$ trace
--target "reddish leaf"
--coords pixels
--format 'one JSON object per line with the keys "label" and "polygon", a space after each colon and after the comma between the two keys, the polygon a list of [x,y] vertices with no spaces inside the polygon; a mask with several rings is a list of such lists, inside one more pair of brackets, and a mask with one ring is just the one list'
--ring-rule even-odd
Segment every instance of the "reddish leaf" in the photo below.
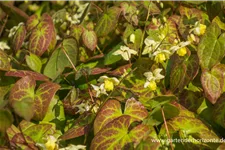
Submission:
{"label": "reddish leaf", "polygon": [[91,75],[96,75],[104,73],[110,70],[112,68],[93,68],[91,71]]}
{"label": "reddish leaf", "polygon": [[139,121],[144,119],[148,116],[148,112],[144,106],[138,101],[137,101],[133,98],[129,99],[126,102],[124,113],[126,115],[127,115],[131,116],[133,120]]}
{"label": "reddish leaf", "polygon": [[48,77],[47,77],[42,74],[36,72],[24,70],[18,70],[14,71],[9,71],[5,74],[6,76],[21,77],[28,76],[32,76],[32,77],[34,80],[47,81],[49,80]]}
{"label": "reddish leaf", "polygon": [[204,71],[201,76],[201,81],[204,91],[205,95],[212,104],[215,104],[218,98],[220,97],[221,93],[221,89],[219,79],[216,79],[218,78],[209,72],[205,71]]}
{"label": "reddish leaf", "polygon": [[95,32],[93,31],[85,30],[82,35],[83,42],[87,48],[93,51],[96,47],[97,45],[97,36]]}
{"label": "reddish leaf", "polygon": [[20,49],[23,43],[25,38],[26,38],[26,33],[27,33],[26,29],[24,25],[23,25],[19,27],[16,32],[13,38],[12,42],[13,46],[13,50],[16,52]]}
{"label": "reddish leaf", "polygon": [[38,17],[35,13],[35,15],[30,16],[27,21],[26,24],[27,31],[31,31],[33,29],[38,25],[39,21]]}
{"label": "reddish leaf", "polygon": [[87,125],[83,126],[79,126],[81,127],[77,126],[72,128],[65,132],[60,138],[60,139],[65,140],[66,140],[78,137],[83,135],[87,133],[88,133],[89,127],[90,126]]}
{"label": "reddish leaf", "polygon": [[16,113],[20,116],[26,119],[26,120],[30,120],[33,116],[34,110],[33,112],[34,100],[34,92],[35,86],[36,84],[34,79],[30,76],[25,76],[16,82],[12,89],[11,89],[9,97],[10,103]]}
{"label": "reddish leaf", "polygon": [[51,100],[57,91],[60,87],[59,85],[51,82],[48,82],[41,84],[37,90],[36,93],[34,103],[34,118],[32,119],[38,120],[42,120],[45,116],[46,113]]}
{"label": "reddish leaf", "polygon": [[118,68],[112,71],[109,71],[108,73],[113,76],[120,76],[124,74],[124,71],[132,67],[130,66],[132,65],[128,64],[123,66],[117,67]]}
{"label": "reddish leaf", "polygon": [[118,117],[122,115],[121,106],[119,101],[115,100],[108,100],[101,109],[98,113],[96,118],[94,122],[94,132],[95,134],[101,130],[106,124]]}
{"label": "reddish leaf", "polygon": [[52,37],[54,33],[54,25],[51,17],[47,14],[43,14],[41,22],[38,24],[37,28],[34,29],[31,34],[29,42],[29,46],[28,47],[31,52],[39,56],[40,56],[48,49],[52,39]]}

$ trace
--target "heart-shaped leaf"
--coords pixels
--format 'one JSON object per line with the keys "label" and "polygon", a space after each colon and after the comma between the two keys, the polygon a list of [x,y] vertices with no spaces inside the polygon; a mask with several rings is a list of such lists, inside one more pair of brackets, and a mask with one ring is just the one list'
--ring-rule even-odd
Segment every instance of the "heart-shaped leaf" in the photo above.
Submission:
{"label": "heart-shaped leaf", "polygon": [[54,79],[61,73],[62,73],[65,67],[72,67],[70,62],[67,57],[64,53],[62,49],[64,49],[71,61],[72,61],[73,65],[76,65],[77,61],[78,53],[78,46],[76,40],[73,38],[67,38],[69,39],[64,39],[63,44],[62,42],[62,47],[55,50],[49,60],[44,70],[44,74],[52,79]]}
{"label": "heart-shaped leaf", "polygon": [[106,125],[103,129],[99,131],[92,141],[90,149],[94,150],[101,149],[109,150],[112,149],[122,149],[126,144],[134,142],[135,144],[139,144],[139,141],[148,134],[149,128],[145,125],[141,125],[134,127],[129,133],[129,129],[131,118],[131,117],[127,115],[124,115],[112,121]]}
{"label": "heart-shaped leaf", "polygon": [[14,49],[15,53],[20,49],[23,43],[25,38],[26,38],[26,33],[27,33],[25,25],[21,25],[17,30],[14,36],[13,35],[12,43],[13,51]]}
{"label": "heart-shaped leaf", "polygon": [[57,91],[60,87],[58,84],[50,82],[47,82],[40,85],[36,92],[34,103],[34,115],[33,119],[38,120],[42,120],[44,118],[49,106],[50,102]]}
{"label": "heart-shaped leaf", "polygon": [[207,29],[200,42],[198,46],[198,55],[202,69],[210,69],[219,62],[221,61],[224,56],[225,52],[225,43],[224,45],[225,37],[225,33],[222,33],[221,35],[221,30],[216,23],[212,23]]}
{"label": "heart-shaped leaf", "polygon": [[94,132],[95,134],[99,131],[108,123],[114,119],[122,115],[122,112],[120,102],[116,100],[108,100],[101,109],[98,113],[94,122]]}
{"label": "heart-shaped leaf", "polygon": [[95,26],[95,31],[98,37],[100,36],[104,36],[106,35],[115,29],[116,25],[118,21],[118,18],[121,12],[121,9],[118,7],[112,7],[110,8],[109,8],[107,12],[103,14],[103,15],[99,20],[97,23],[96,28]]}
{"label": "heart-shaped leaf", "polygon": [[29,76],[33,76],[31,77],[35,80],[43,81],[47,81],[49,80],[48,77],[47,77],[44,75],[36,72],[24,70],[17,70],[15,71],[8,71],[5,75],[7,76],[20,77]]}
{"label": "heart-shaped leaf", "polygon": [[221,88],[219,79],[211,73],[207,71],[204,71],[201,76],[201,81],[204,91],[205,95],[212,104],[215,104],[218,98],[220,97],[221,93]]}
{"label": "heart-shaped leaf", "polygon": [[26,58],[26,62],[30,69],[32,69],[32,70],[37,72],[40,73],[42,67],[42,63],[39,57],[31,53],[29,54],[31,55],[27,55]]}
{"label": "heart-shaped leaf", "polygon": [[9,71],[11,67],[10,62],[7,55],[4,51],[0,50],[0,70],[7,71]]}
{"label": "heart-shaped leaf", "polygon": [[12,88],[10,92],[10,96],[9,97],[10,103],[16,113],[20,116],[27,120],[29,120],[33,117],[34,111],[34,91],[36,84],[35,80],[30,76],[25,76],[16,82],[14,86]]}
{"label": "heart-shaped leaf", "polygon": [[95,32],[94,31],[84,30],[83,34],[82,35],[83,42],[87,48],[93,51],[96,47],[97,45],[97,37]]}
{"label": "heart-shaped leaf", "polygon": [[41,21],[38,25],[32,32],[30,36],[29,42],[29,46],[28,47],[31,52],[39,56],[40,56],[48,49],[51,42],[54,31],[54,25],[51,17],[47,14],[43,14],[42,16],[42,20]]}

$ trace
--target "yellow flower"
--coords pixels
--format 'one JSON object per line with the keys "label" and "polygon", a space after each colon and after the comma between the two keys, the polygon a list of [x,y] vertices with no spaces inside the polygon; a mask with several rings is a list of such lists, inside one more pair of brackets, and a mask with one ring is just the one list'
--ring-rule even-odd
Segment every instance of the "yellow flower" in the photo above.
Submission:
{"label": "yellow flower", "polygon": [[157,87],[156,82],[152,80],[152,82],[151,80],[148,86],[148,87],[150,90],[151,91],[155,91]]}
{"label": "yellow flower", "polygon": [[112,81],[105,79],[104,83],[104,87],[106,91],[112,91],[114,88],[114,83]]}
{"label": "yellow flower", "polygon": [[166,59],[166,58],[165,54],[161,53],[160,52],[157,56],[156,54],[155,60],[158,64],[159,61],[161,63],[165,61]]}
{"label": "yellow flower", "polygon": [[177,53],[179,56],[183,56],[186,55],[187,51],[186,47],[184,47],[180,48],[178,51],[177,49]]}
{"label": "yellow flower", "polygon": [[204,34],[206,30],[206,25],[202,24],[198,24],[194,29],[194,34],[198,35],[199,36]]}
{"label": "yellow flower", "polygon": [[188,41],[192,43],[196,41],[195,36],[193,34],[189,34],[191,35],[187,35],[189,36],[187,37]]}
{"label": "yellow flower", "polygon": [[56,141],[57,141],[55,137],[51,136],[50,136],[46,139],[48,139],[46,143],[45,144],[47,150],[55,150],[56,147],[57,149]]}

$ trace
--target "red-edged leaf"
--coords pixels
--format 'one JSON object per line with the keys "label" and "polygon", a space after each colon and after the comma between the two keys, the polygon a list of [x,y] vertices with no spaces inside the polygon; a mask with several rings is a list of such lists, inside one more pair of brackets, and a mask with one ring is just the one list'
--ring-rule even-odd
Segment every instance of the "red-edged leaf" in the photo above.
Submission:
{"label": "red-edged leaf", "polygon": [[58,84],[50,82],[46,82],[46,83],[41,84],[37,90],[36,93],[34,103],[34,118],[32,119],[38,120],[42,120],[45,116],[46,113],[48,109],[49,104],[51,100],[57,91],[60,87]]}
{"label": "red-edged leaf", "polygon": [[38,17],[35,13],[35,15],[30,16],[27,21],[26,24],[27,31],[31,31],[33,29],[38,25],[39,21]]}
{"label": "red-edged leaf", "polygon": [[101,130],[106,124],[118,117],[122,115],[121,106],[119,101],[115,100],[108,100],[101,109],[98,113],[96,118],[94,122],[94,132],[95,134]]}
{"label": "red-edged leaf", "polygon": [[21,25],[17,30],[12,40],[13,51],[14,50],[16,52],[20,49],[23,43],[26,36],[26,32],[27,33],[25,25]]}
{"label": "red-edged leaf", "polygon": [[89,127],[90,126],[87,125],[83,126],[77,126],[70,129],[63,134],[60,138],[60,139],[65,140],[66,140],[78,137],[83,135],[87,133],[88,133]]}
{"label": "red-edged leaf", "polygon": [[112,68],[93,68],[91,71],[91,75],[96,75],[104,73],[110,70]]}
{"label": "red-edged leaf", "polygon": [[97,45],[97,36],[95,32],[93,31],[85,30],[82,35],[83,42],[87,48],[93,51],[96,47]]}
{"label": "red-edged leaf", "polygon": [[8,58],[8,56],[4,51],[0,50],[0,70],[6,71],[10,70],[11,67],[10,62]]}
{"label": "red-edged leaf", "polygon": [[48,49],[52,39],[52,37],[54,33],[54,25],[51,17],[47,14],[43,14],[41,22],[38,24],[37,28],[34,29],[31,34],[29,42],[29,46],[28,47],[31,52],[39,56],[40,56]]}
{"label": "red-edged leaf", "polygon": [[144,106],[138,101],[137,101],[133,98],[129,99],[126,102],[124,114],[127,115],[131,116],[133,120],[135,120],[139,121],[144,119],[148,116],[148,112]]}
{"label": "red-edged leaf", "polygon": [[29,120],[33,117],[34,109],[33,111],[34,101],[34,91],[36,84],[35,80],[30,76],[26,76],[16,82],[12,89],[11,89],[9,97],[10,103],[16,113],[20,116],[27,120]]}
{"label": "red-edged leaf", "polygon": [[97,150],[102,149],[107,150],[116,149],[120,149],[124,148],[125,145],[130,143],[134,143],[135,145],[139,144],[141,140],[149,134],[149,129],[146,125],[142,125],[142,124],[135,127],[129,132],[129,128],[131,121],[131,117],[127,115],[124,115],[114,120],[109,123],[103,128],[99,131],[92,141],[90,149],[93,150]]}
{"label": "red-edged leaf", "polygon": [[7,76],[20,77],[29,76],[33,76],[31,77],[35,80],[43,81],[47,81],[49,80],[48,77],[47,77],[42,74],[36,72],[24,70],[17,70],[15,71],[8,71],[5,75]]}
{"label": "red-edged leaf", "polygon": [[[131,117],[124,115],[126,116],[122,116],[112,121],[106,125],[103,129],[99,131],[92,141],[90,149],[93,150],[101,150],[118,149],[122,149],[123,145],[119,142],[127,135]],[[131,142],[129,141],[127,140],[127,142]]]}
{"label": "red-edged leaf", "polygon": [[204,91],[205,95],[212,104],[215,104],[218,98],[220,97],[221,93],[221,89],[219,79],[215,76],[209,72],[205,71],[204,71],[201,76],[201,81]]}

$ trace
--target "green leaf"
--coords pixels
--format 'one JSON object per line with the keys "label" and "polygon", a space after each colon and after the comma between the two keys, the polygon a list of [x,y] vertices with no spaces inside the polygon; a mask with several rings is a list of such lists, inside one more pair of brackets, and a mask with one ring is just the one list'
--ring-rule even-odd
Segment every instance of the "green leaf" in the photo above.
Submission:
{"label": "green leaf", "polygon": [[68,38],[63,40],[62,47],[55,50],[49,60],[44,70],[44,75],[48,76],[49,78],[54,79],[60,74],[62,73],[65,67],[72,67],[69,60],[68,59],[64,53],[62,49],[64,49],[67,54],[73,63],[73,65],[76,65],[77,61],[78,53],[78,46],[76,40],[72,38]]}
{"label": "green leaf", "polygon": [[71,36],[75,38],[78,42],[79,44],[80,39],[82,36],[83,30],[84,32],[84,27],[80,25],[74,25],[71,27],[70,34]]}
{"label": "green leaf", "polygon": [[222,22],[218,16],[216,16],[212,21],[212,22],[217,24],[220,28],[220,29],[225,30],[225,23]]}
{"label": "green leaf", "polygon": [[42,120],[45,116],[49,106],[50,102],[54,96],[57,91],[60,87],[58,84],[50,82],[47,82],[40,85],[36,92],[34,103],[34,115],[33,119],[38,120]]}
{"label": "green leaf", "polygon": [[218,26],[218,25],[214,23],[215,24],[211,24],[207,29],[200,42],[198,46],[198,55],[202,69],[210,69],[219,62],[221,61],[224,56],[225,52],[225,43],[224,45],[225,37],[225,33],[222,33],[221,35],[221,30]]}
{"label": "green leaf", "polygon": [[122,149],[126,144],[134,142],[135,144],[139,144],[139,140],[140,142],[142,138],[145,137],[149,130],[147,126],[143,125],[142,124],[135,127],[129,132],[130,121],[131,117],[126,115],[124,115],[120,117],[107,124],[103,129],[99,131],[92,141],[90,149],[94,150],[101,149],[109,150],[112,149]]}
{"label": "green leaf", "polygon": [[156,96],[152,98],[146,103],[146,107],[150,109],[152,109],[156,107],[161,106],[172,101],[177,100],[177,97],[173,95],[163,95],[161,96]]}
{"label": "green leaf", "polygon": [[32,69],[32,70],[37,72],[40,73],[41,72],[42,64],[42,63],[39,57],[34,54],[30,53],[30,55],[27,55],[26,58],[26,62],[30,69]]}
{"label": "green leaf", "polygon": [[41,56],[49,47],[52,40],[52,36],[54,35],[54,25],[51,17],[47,14],[43,14],[41,19],[42,19],[40,23],[38,25],[34,30],[32,30],[29,41],[28,49],[33,53],[39,56]]}
{"label": "green leaf", "polygon": [[35,86],[36,84],[34,79],[30,76],[25,76],[16,82],[12,89],[11,89],[9,97],[10,103],[16,114],[17,114],[27,120],[29,120],[33,117],[34,111],[34,92]]}
{"label": "green leaf", "polygon": [[98,113],[94,122],[94,132],[95,134],[99,132],[104,126],[116,118],[122,115],[122,112],[120,102],[116,100],[108,100],[101,109]]}
{"label": "green leaf", "polygon": [[0,50],[0,70],[7,71],[9,71],[11,67],[10,62],[8,58],[8,56],[4,51]]}
{"label": "green leaf", "polygon": [[95,31],[98,37],[105,36],[109,33],[114,30],[118,21],[119,15],[120,17],[121,9],[118,7],[112,7],[110,8],[109,8],[107,12],[103,14],[103,15],[99,20],[97,23],[96,28],[95,26]]}
{"label": "green leaf", "polygon": [[159,150],[161,145],[160,142],[154,142],[158,140],[151,137],[148,137],[148,138],[140,142],[141,143],[137,146],[137,150]]}
{"label": "green leaf", "polygon": [[121,44],[116,45],[109,53],[105,55],[104,60],[104,65],[110,65],[117,62],[122,59],[122,56],[120,55],[113,55],[113,53],[119,49],[121,48],[119,47],[123,44],[119,43]]}
{"label": "green leaf", "polygon": [[213,75],[217,77],[217,78],[220,82],[220,87],[222,88],[222,92],[224,92],[225,90],[225,74],[224,76],[225,68],[225,64],[219,64],[215,66],[211,69],[211,72]]}
{"label": "green leaf", "polygon": [[14,36],[13,37],[12,42],[12,46],[15,53],[20,49],[26,37],[26,33],[27,33],[26,29],[24,25],[21,25],[17,30]]}
{"label": "green leaf", "polygon": [[213,104],[215,104],[218,98],[220,97],[221,93],[221,88],[219,79],[214,75],[211,73],[207,71],[204,71],[201,76],[201,81],[204,91],[206,98]]}
{"label": "green leaf", "polygon": [[6,109],[0,109],[0,119],[1,117],[0,124],[0,132],[5,132],[6,131],[8,127],[10,127],[13,122],[13,120],[14,120],[12,115],[10,111]]}
{"label": "green leaf", "polygon": [[97,45],[97,36],[95,32],[94,31],[84,30],[83,34],[82,35],[83,42],[85,46],[89,49],[93,51],[96,47]]}
{"label": "green leaf", "polygon": [[10,86],[8,85],[4,86],[0,86],[0,109],[4,107],[7,103],[9,101],[4,100],[5,95],[9,92],[10,88]]}

